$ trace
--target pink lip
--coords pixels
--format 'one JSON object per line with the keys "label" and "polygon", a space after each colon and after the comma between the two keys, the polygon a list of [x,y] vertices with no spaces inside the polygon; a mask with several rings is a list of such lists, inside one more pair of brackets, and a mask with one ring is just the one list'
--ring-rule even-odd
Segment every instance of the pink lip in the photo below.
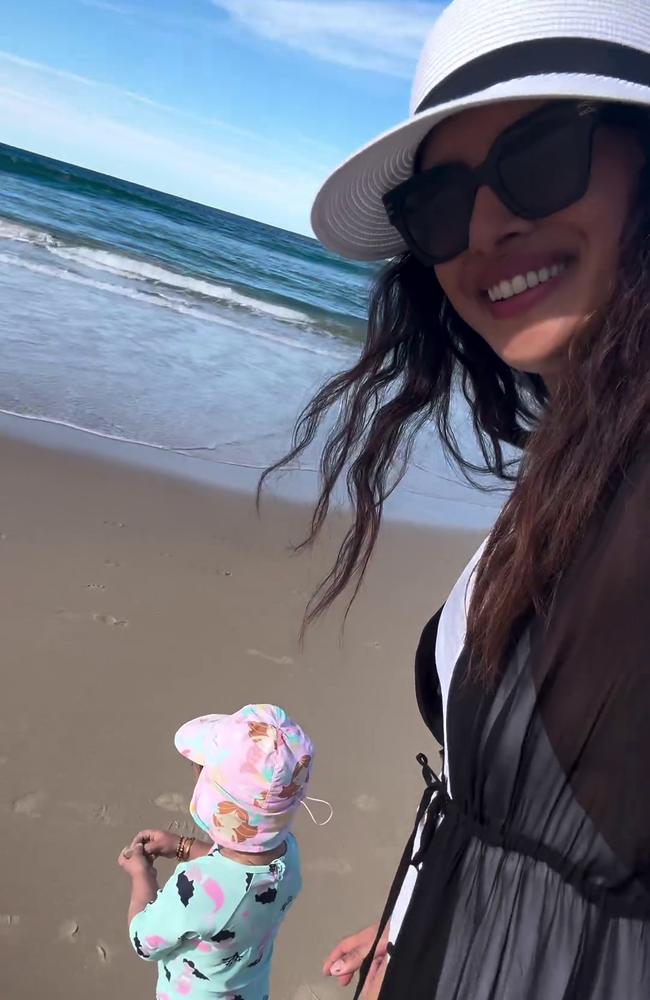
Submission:
{"label": "pink lip", "polygon": [[566,270],[548,281],[511,298],[493,302],[485,295],[483,300],[494,318],[504,320],[518,317],[524,314],[553,293],[563,282],[570,270],[569,265]]}

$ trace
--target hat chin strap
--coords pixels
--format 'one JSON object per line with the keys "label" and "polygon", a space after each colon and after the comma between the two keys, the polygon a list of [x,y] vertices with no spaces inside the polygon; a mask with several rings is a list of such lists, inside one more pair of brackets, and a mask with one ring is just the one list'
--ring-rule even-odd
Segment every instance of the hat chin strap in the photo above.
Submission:
{"label": "hat chin strap", "polygon": [[[306,796],[304,801],[303,799],[300,804],[305,808],[311,819],[314,824],[319,827],[324,827],[331,821],[334,815],[334,810],[332,805],[326,800],[314,797]],[[307,804],[308,801],[313,803],[317,803],[325,805],[329,808],[330,812],[328,818],[319,823],[311,809]]]}

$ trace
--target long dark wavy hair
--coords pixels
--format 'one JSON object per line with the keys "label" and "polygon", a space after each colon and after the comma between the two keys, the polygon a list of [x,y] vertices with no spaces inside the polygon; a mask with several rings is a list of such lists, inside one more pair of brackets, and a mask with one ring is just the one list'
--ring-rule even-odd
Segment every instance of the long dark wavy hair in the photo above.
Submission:
{"label": "long dark wavy hair", "polygon": [[[350,585],[353,603],[378,536],[384,503],[405,472],[418,431],[428,422],[436,423],[443,449],[469,479],[486,471],[515,485],[492,531],[478,567],[468,617],[468,641],[474,665],[486,679],[495,674],[519,625],[533,612],[546,615],[558,579],[613,479],[628,463],[647,427],[650,414],[650,205],[645,170],[641,195],[628,225],[613,293],[600,321],[589,324],[572,342],[566,373],[550,401],[541,378],[515,372],[451,309],[434,274],[408,252],[385,266],[371,292],[366,342],[358,362],[326,383],[298,417],[289,453],[262,474],[257,499],[267,476],[293,462],[312,443],[325,415],[333,411],[337,417],[323,448],[320,464],[320,489],[308,536],[298,549],[314,542],[327,518],[336,485],[344,474],[354,515],[335,562],[307,605],[303,628],[315,619]],[[450,411],[452,396],[459,388],[468,402],[484,465],[472,464],[461,452],[453,430]],[[650,149],[650,119],[637,109],[620,109],[621,122],[636,129]],[[507,444],[523,450],[516,469],[509,460]]]}

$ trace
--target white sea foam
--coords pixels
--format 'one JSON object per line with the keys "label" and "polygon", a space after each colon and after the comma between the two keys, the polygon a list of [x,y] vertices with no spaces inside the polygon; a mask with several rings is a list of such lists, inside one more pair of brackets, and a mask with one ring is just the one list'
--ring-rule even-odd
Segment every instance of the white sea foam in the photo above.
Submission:
{"label": "white sea foam", "polygon": [[49,246],[50,252],[59,258],[137,281],[145,281],[183,291],[222,303],[249,309],[285,322],[307,324],[311,321],[308,315],[296,310],[246,295],[228,286],[182,274],[156,264],[104,250],[79,246]]}
{"label": "white sea foam", "polygon": [[148,305],[169,309],[179,314],[232,329],[244,335],[268,341],[308,353],[333,358],[347,359],[347,355],[328,348],[315,346],[293,338],[250,326],[216,312],[210,312],[180,297],[157,293],[155,289],[144,292],[133,286],[98,280],[54,265],[32,261],[19,256],[0,252],[0,263],[21,268],[59,280],[63,280]]}
{"label": "white sea foam", "polygon": [[16,222],[0,217],[0,239],[5,239],[10,241],[23,242],[47,247],[55,245],[57,241],[51,234],[45,231],[35,229],[22,223]]}
{"label": "white sea foam", "polygon": [[298,310],[259,298],[244,294],[230,286],[180,273],[163,266],[123,254],[89,246],[71,245],[47,232],[6,219],[0,218],[0,240],[27,243],[42,247],[58,259],[136,282],[146,282],[157,288],[163,286],[176,292],[185,293],[228,306],[242,308],[279,321],[305,326],[313,323],[308,315]]}

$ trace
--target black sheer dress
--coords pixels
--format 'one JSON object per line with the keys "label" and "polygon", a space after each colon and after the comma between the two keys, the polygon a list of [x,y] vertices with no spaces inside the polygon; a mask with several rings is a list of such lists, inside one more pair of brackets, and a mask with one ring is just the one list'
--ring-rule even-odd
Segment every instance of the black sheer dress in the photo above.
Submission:
{"label": "black sheer dress", "polygon": [[[612,497],[590,526],[578,553],[561,581],[548,623],[532,619],[521,635],[499,680],[488,690],[468,677],[463,654],[453,673],[447,711],[447,764],[453,799],[421,758],[427,786],[418,817],[425,822],[420,849],[413,859],[413,837],[407,846],[383,918],[388,919],[406,869],[415,862],[420,872],[388,965],[380,1000],[650,1000],[650,453],[645,448],[612,492]],[[418,700],[426,723],[440,741],[441,705],[435,671],[436,616],[424,632],[416,662]]]}

